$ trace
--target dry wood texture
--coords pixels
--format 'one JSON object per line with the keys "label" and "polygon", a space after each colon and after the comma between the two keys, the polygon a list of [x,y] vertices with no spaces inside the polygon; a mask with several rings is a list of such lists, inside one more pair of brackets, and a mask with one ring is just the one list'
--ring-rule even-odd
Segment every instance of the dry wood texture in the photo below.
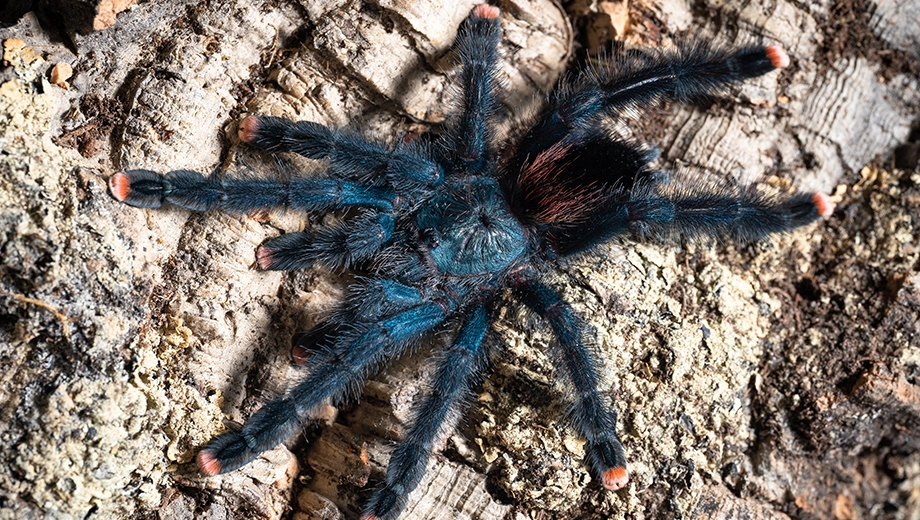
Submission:
{"label": "dry wood texture", "polygon": [[[109,174],[126,168],[219,170],[260,162],[236,145],[235,124],[243,113],[275,114],[357,128],[396,140],[437,129],[450,105],[451,42],[474,1],[432,0],[210,1],[142,2],[118,14],[111,27],[83,33],[63,22],[53,3],[0,31],[4,52],[0,83],[0,518],[355,518],[368,489],[383,476],[392,440],[398,439],[430,368],[422,352],[368,381],[361,403],[338,411],[238,472],[205,480],[193,467],[194,450],[231,421],[240,421],[297,375],[289,357],[289,337],[311,326],[340,299],[352,275],[316,270],[287,274],[253,270],[255,247],[267,238],[322,223],[288,214],[245,216],[131,209],[109,198],[104,183]],[[591,480],[583,461],[582,441],[561,420],[564,397],[543,354],[547,332],[522,326],[512,305],[497,328],[507,345],[455,434],[447,439],[403,516],[407,519],[677,518],[920,519],[920,179],[915,159],[920,118],[918,0],[802,3],[784,0],[738,3],[702,0],[576,1],[560,6],[549,0],[502,0],[502,68],[509,91],[503,110],[509,121],[523,117],[558,77],[596,45],[666,46],[675,37],[704,37],[729,45],[780,41],[792,57],[792,67],[736,89],[732,101],[697,107],[664,107],[640,121],[637,131],[662,145],[662,167],[703,171],[745,184],[757,180],[834,192],[840,207],[830,220],[756,247],[697,244],[614,244],[564,264],[552,281],[589,321],[606,364],[604,390],[618,406],[633,480],[625,490],[612,494]],[[47,81],[59,62],[72,66],[72,77]]]}

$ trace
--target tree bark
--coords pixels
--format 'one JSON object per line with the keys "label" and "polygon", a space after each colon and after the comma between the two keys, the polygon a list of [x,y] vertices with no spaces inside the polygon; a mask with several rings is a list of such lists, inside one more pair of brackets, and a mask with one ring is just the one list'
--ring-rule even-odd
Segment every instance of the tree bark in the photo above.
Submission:
{"label": "tree bark", "polygon": [[[549,0],[501,0],[504,132],[526,117],[563,73],[599,47],[667,47],[674,39],[706,38],[727,46],[780,42],[792,56],[792,66],[750,82],[706,106],[657,107],[634,125],[637,134],[661,147],[660,167],[680,175],[714,175],[729,182],[832,192],[839,209],[830,219],[758,245],[616,242],[565,262],[548,278],[585,319],[605,364],[603,392],[617,406],[632,479],[624,491],[608,492],[592,479],[583,460],[583,443],[562,418],[567,391],[557,385],[544,350],[550,334],[510,302],[494,330],[500,351],[455,433],[447,436],[401,519],[430,518],[920,518],[920,181],[914,151],[920,122],[918,0],[804,4],[782,0],[733,5],[715,1],[573,1],[563,8]],[[290,1],[145,2],[118,13],[114,26],[81,35],[48,5],[0,32],[4,47],[0,92],[0,403],[0,518],[356,518],[411,415],[411,404],[432,372],[428,345],[368,381],[360,402],[337,411],[239,471],[211,479],[199,475],[192,460],[198,447],[287,388],[299,371],[290,361],[290,337],[318,322],[342,297],[354,275],[318,269],[289,273],[254,270],[255,247],[268,238],[334,221],[281,212],[264,215],[194,214],[180,209],[140,210],[121,205],[107,194],[106,177],[122,169],[271,170],[277,163],[238,144],[235,123],[245,114],[271,114],[351,128],[394,141],[436,131],[455,105],[449,79],[456,61],[449,48],[475,1],[421,0]],[[75,76],[54,86],[45,78],[56,63],[71,64]],[[287,156],[287,166],[313,172],[319,165]]]}

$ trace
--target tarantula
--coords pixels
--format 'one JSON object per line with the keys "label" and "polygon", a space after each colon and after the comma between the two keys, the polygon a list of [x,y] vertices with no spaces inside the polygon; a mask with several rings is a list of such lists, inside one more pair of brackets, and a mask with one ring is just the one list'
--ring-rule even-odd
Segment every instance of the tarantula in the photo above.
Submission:
{"label": "tarantula", "polygon": [[751,241],[808,224],[834,210],[828,196],[819,192],[768,196],[755,190],[666,181],[648,166],[658,153],[608,129],[610,120],[631,118],[640,107],[665,100],[692,101],[724,91],[728,85],[787,66],[790,58],[777,44],[724,52],[699,43],[668,52],[637,54],[614,61],[557,88],[526,130],[507,146],[496,142],[493,120],[496,106],[498,49],[501,33],[498,7],[477,5],[461,28],[456,43],[460,58],[459,86],[462,90],[459,114],[432,143],[388,146],[315,123],[249,115],[239,124],[239,138],[253,147],[273,152],[291,152],[326,163],[327,177],[269,178],[252,174],[218,177],[181,169],[162,175],[145,169],[114,174],[108,183],[115,199],[142,208],[158,208],[164,201],[199,212],[214,209],[243,212],[280,207],[308,212],[361,208],[354,218],[316,232],[292,232],[267,241],[257,249],[257,265],[263,270],[287,270],[314,266],[366,265],[369,273],[352,287],[344,303],[318,326],[294,338],[295,346],[316,352],[307,359],[306,376],[283,397],[268,402],[237,429],[221,434],[199,451],[196,463],[207,476],[235,470],[288,438],[319,406],[354,398],[365,376],[427,335],[452,327],[456,329],[402,442],[395,447],[383,484],[373,493],[361,519],[396,518],[422,476],[439,431],[476,384],[487,362],[491,310],[505,289],[548,324],[557,338],[551,347],[557,371],[574,391],[568,414],[574,428],[585,438],[586,461],[607,490],[618,490],[628,483],[625,452],[615,430],[616,412],[598,392],[598,361],[588,347],[581,322],[568,304],[540,278],[556,259],[586,251],[617,236],[680,233],[701,236],[727,235]]}

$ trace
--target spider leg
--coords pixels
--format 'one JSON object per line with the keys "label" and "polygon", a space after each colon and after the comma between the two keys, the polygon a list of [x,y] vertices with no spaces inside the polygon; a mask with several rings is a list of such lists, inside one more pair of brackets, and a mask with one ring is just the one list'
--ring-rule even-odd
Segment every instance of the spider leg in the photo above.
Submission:
{"label": "spider leg", "polygon": [[259,268],[266,270],[289,270],[309,267],[316,263],[329,267],[352,266],[357,262],[369,259],[379,251],[392,236],[394,223],[392,216],[385,213],[369,213],[355,220],[333,227],[320,229],[314,233],[300,232],[287,233],[279,237],[267,241],[258,248],[257,257]]}
{"label": "spider leg", "polygon": [[219,208],[230,212],[244,212],[282,207],[298,210],[317,211],[345,208],[355,206],[377,209],[385,212],[393,209],[396,196],[391,189],[364,185],[340,179],[296,179],[288,181],[260,178],[207,177],[195,171],[183,170],[171,171],[164,175],[148,170],[131,170],[114,174],[109,180],[110,191],[116,199],[132,206],[146,208],[159,208],[164,201],[195,211],[206,211]]}
{"label": "spider leg", "polygon": [[227,432],[216,437],[198,453],[197,462],[200,470],[209,476],[234,470],[250,462],[262,452],[272,448],[293,434],[303,418],[314,412],[319,405],[327,402],[338,403],[356,391],[367,372],[388,358],[399,354],[409,342],[430,331],[446,319],[446,311],[439,303],[425,302],[375,323],[349,323],[346,315],[338,324],[342,333],[328,350],[306,360],[310,374],[283,397],[269,402],[253,414],[240,429]]}
{"label": "spider leg", "polygon": [[384,177],[394,186],[402,188],[433,186],[440,184],[444,173],[437,163],[412,150],[394,151],[360,137],[331,129],[318,123],[265,116],[248,116],[240,123],[239,134],[241,140],[257,148],[273,152],[292,152],[311,159],[328,161],[331,175],[347,178],[354,178],[365,182]]}
{"label": "spider leg", "polygon": [[[607,108],[622,109],[664,98],[669,98],[684,102],[720,93],[731,84],[757,77],[790,64],[789,57],[780,45],[755,46],[729,51],[716,49],[700,44],[679,46],[676,52],[665,53],[648,61],[628,60],[600,84],[599,101]],[[580,102],[581,108],[575,108],[570,102],[560,106],[560,114],[578,117],[590,114],[592,103]]]}
{"label": "spider leg", "polygon": [[400,312],[418,304],[426,298],[420,289],[397,282],[393,280],[379,278],[369,280],[365,283],[361,284],[349,298],[349,311],[353,313],[357,320],[366,321],[377,321],[382,317],[396,312]]}
{"label": "spider leg", "polygon": [[698,186],[690,183],[657,197],[633,197],[625,206],[625,217],[630,227],[642,234],[667,235],[676,231],[691,236],[699,235],[714,236],[729,235],[740,241],[755,241],[774,233],[788,231],[828,216],[833,212],[834,206],[827,194],[819,192],[809,194],[803,193],[782,197],[771,197],[748,190]]}
{"label": "spider leg", "polygon": [[430,385],[430,390],[419,405],[414,420],[405,437],[393,451],[387,469],[385,482],[374,493],[365,508],[361,520],[395,519],[404,508],[408,495],[418,484],[423,476],[438,433],[443,424],[455,410],[469,390],[473,379],[484,363],[484,356],[480,346],[488,328],[489,322],[485,308],[481,306],[472,310],[445,355],[441,359],[436,373]]}
{"label": "spider leg", "polygon": [[699,43],[650,56],[634,54],[627,58],[613,59],[609,66],[592,70],[572,87],[561,87],[516,148],[505,167],[503,182],[513,204],[529,223],[546,229],[550,246],[556,254],[565,255],[583,251],[625,229],[627,225],[623,201],[629,200],[630,191],[658,180],[647,166],[659,153],[636,142],[609,122],[638,117],[640,108],[653,102],[671,99],[687,101],[719,93],[730,85],[789,65],[789,56],[777,45],[751,47],[735,51],[718,50]]}
{"label": "spider leg", "polygon": [[526,305],[549,323],[557,339],[553,355],[558,370],[567,377],[575,390],[575,399],[570,411],[570,417],[574,426],[587,440],[586,448],[587,458],[606,489],[616,490],[625,486],[628,480],[624,450],[615,430],[616,412],[603,401],[598,391],[598,363],[583,340],[583,332],[569,305],[553,290],[540,282],[528,280],[515,287],[515,295]]}
{"label": "spider leg", "polygon": [[462,105],[461,114],[446,136],[450,144],[451,162],[466,171],[476,171],[487,164],[486,154],[492,137],[487,118],[494,109],[494,93],[498,86],[497,71],[498,56],[497,48],[501,38],[501,29],[499,19],[500,10],[496,7],[486,4],[480,4],[473,9],[461,28],[455,44],[461,61],[461,71],[457,82],[462,90]]}
{"label": "spider leg", "polygon": [[344,310],[317,324],[308,331],[296,334],[292,339],[292,353],[296,362],[301,365],[306,364],[301,360],[306,360],[309,356],[335,343],[336,333],[343,323],[361,322],[359,323],[375,322],[384,318],[417,306],[426,301],[423,290],[384,278],[372,278],[353,285]]}
{"label": "spider leg", "polygon": [[393,315],[417,306],[425,301],[424,293],[420,289],[391,280],[382,278],[373,278],[352,286],[352,291],[349,295],[343,312],[337,313],[316,325],[308,331],[296,334],[292,339],[292,354],[298,364],[303,365],[308,357],[335,343],[336,333],[343,323],[359,322],[364,323],[378,321],[384,317]]}
{"label": "spider leg", "polygon": [[646,59],[628,58],[613,61],[608,70],[596,70],[579,86],[563,90],[556,96],[527,136],[518,153],[535,157],[542,151],[565,138],[571,131],[580,134],[590,130],[595,117],[601,114],[628,114],[634,116],[640,107],[659,100],[670,99],[685,102],[717,94],[723,91],[730,85],[788,66],[790,59],[780,45],[758,46],[729,51],[714,49],[702,44],[680,46],[676,51],[664,52]]}
{"label": "spider leg", "polygon": [[644,58],[636,56],[612,60],[609,66],[585,75],[580,84],[567,88],[560,88],[519,144],[508,166],[508,171],[521,172],[521,180],[511,180],[512,187],[534,181],[547,172],[544,163],[575,162],[561,169],[562,179],[574,172],[585,178],[580,184],[592,187],[592,182],[611,183],[620,182],[625,189],[631,189],[635,182],[647,176],[643,167],[657,156],[657,150],[647,150],[616,138],[605,136],[609,125],[601,116],[612,116],[618,119],[638,117],[640,109],[653,102],[671,99],[685,102],[718,94],[734,83],[759,76],[789,65],[789,57],[779,45],[752,47],[730,51],[714,49],[698,43]]}

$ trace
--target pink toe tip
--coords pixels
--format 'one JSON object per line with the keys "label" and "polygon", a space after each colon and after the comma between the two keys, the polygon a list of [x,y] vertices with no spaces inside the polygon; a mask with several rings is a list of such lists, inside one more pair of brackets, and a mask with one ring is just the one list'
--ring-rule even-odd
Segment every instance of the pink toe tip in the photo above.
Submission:
{"label": "pink toe tip", "polygon": [[487,4],[480,4],[473,9],[473,15],[480,18],[485,19],[497,19],[500,13],[500,9],[494,6]]}
{"label": "pink toe tip", "polygon": [[812,197],[813,202],[819,215],[823,217],[829,217],[834,211],[835,207],[829,196],[821,192],[815,192]]}
{"label": "pink toe tip", "polygon": [[209,476],[213,476],[218,475],[221,471],[221,464],[211,452],[207,450],[203,450],[198,453],[196,460],[198,466],[203,473]]}
{"label": "pink toe tip", "polygon": [[268,270],[271,266],[273,262],[272,258],[271,253],[267,248],[263,247],[259,247],[257,251],[257,263],[260,268],[264,270]]}
{"label": "pink toe tip", "polygon": [[116,173],[109,178],[109,185],[112,195],[119,201],[125,201],[130,191],[130,179],[125,173]]}
{"label": "pink toe tip", "polygon": [[629,479],[627,471],[625,467],[619,466],[620,467],[611,468],[604,471],[602,476],[603,480],[603,484],[606,489],[614,491],[622,488],[627,484]]}
{"label": "pink toe tip", "polygon": [[240,140],[247,143],[251,143],[256,139],[259,126],[259,122],[257,118],[253,116],[248,116],[241,121],[239,125],[238,134]]}
{"label": "pink toe tip", "polygon": [[766,47],[766,52],[767,56],[770,61],[772,66],[776,68],[784,68],[790,65],[790,59],[788,55],[780,45],[771,45]]}

